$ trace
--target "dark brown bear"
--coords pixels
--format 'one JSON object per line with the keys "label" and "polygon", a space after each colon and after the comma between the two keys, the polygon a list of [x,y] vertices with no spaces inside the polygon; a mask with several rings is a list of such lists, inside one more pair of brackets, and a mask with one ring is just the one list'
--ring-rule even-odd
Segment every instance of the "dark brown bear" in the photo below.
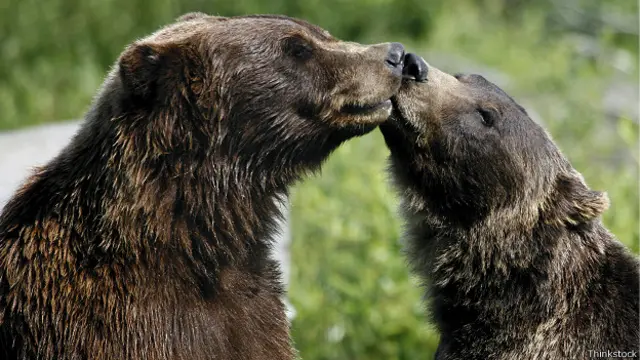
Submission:
{"label": "dark brown bear", "polygon": [[319,167],[323,160],[343,141],[371,130],[391,114],[390,98],[401,85],[403,49],[399,43],[368,46],[338,41],[321,28],[298,20],[278,16],[212,17],[193,13],[126,48],[106,80],[78,134],[56,158],[36,171],[4,208],[0,218],[0,359],[168,359],[273,360],[294,358],[284,309],[278,265],[269,257],[278,212],[277,202],[300,176]]}
{"label": "dark brown bear", "polygon": [[606,194],[588,188],[582,177],[570,164],[544,130],[530,119],[525,110],[503,91],[479,75],[451,76],[426,65],[422,59],[409,55],[405,61],[405,72],[420,81],[406,80],[395,98],[392,119],[381,128],[391,154],[391,172],[404,201],[402,207],[407,224],[406,252],[413,270],[425,280],[432,318],[442,336],[436,359],[550,360],[595,358],[603,355],[632,358],[639,351],[639,267],[637,259],[603,227],[599,215],[609,206]]}

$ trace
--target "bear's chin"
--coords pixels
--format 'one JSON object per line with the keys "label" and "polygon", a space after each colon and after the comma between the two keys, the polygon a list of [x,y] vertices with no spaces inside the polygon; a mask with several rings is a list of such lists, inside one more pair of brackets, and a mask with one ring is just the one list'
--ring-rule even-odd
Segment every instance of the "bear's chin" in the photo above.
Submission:
{"label": "bear's chin", "polygon": [[405,155],[411,154],[419,134],[413,125],[403,116],[394,102],[394,107],[391,116],[383,123],[379,126],[387,147],[394,153]]}

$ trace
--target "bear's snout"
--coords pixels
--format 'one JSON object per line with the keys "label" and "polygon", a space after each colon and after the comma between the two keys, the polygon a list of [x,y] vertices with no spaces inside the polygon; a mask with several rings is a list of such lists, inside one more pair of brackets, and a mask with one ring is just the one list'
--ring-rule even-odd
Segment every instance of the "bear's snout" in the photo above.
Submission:
{"label": "bear's snout", "polygon": [[404,46],[400,43],[395,42],[390,44],[389,49],[385,61],[387,65],[391,67],[394,72],[401,73],[405,56],[405,51]]}
{"label": "bear's snout", "polygon": [[418,81],[424,81],[427,79],[428,71],[428,65],[423,58],[419,56],[412,53],[409,53],[405,55],[403,63],[404,63],[402,73],[403,77],[406,78]]}

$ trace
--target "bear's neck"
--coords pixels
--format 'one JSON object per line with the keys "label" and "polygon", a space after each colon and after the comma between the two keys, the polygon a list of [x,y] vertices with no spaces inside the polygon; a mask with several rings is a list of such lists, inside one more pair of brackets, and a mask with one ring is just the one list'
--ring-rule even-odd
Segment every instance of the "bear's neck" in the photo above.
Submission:
{"label": "bear's neck", "polygon": [[182,168],[190,168],[189,173],[175,174],[165,169],[169,174],[156,173],[155,166],[147,168],[135,166],[125,169],[117,175],[121,187],[113,190],[114,197],[105,200],[105,218],[122,231],[133,231],[127,237],[139,242],[139,247],[150,247],[167,249],[173,252],[180,252],[191,261],[209,271],[224,265],[236,267],[252,263],[257,264],[268,257],[267,251],[271,244],[277,221],[281,216],[279,202],[286,200],[287,188],[282,184],[262,184],[235,171],[237,167],[222,163],[212,167],[202,164],[191,164],[181,163]]}
{"label": "bear's neck", "polygon": [[116,129],[103,118],[92,118],[90,113],[88,119],[67,148],[44,169],[45,174],[32,187],[31,195],[48,198],[52,208],[37,215],[41,218],[58,214],[60,225],[81,233],[84,244],[70,244],[78,253],[78,258],[91,265],[112,262],[140,261],[152,269],[164,263],[161,256],[182,257],[201,277],[208,278],[225,267],[246,268],[265,266],[281,212],[280,201],[285,200],[288,186],[298,178],[293,175],[278,177],[256,173],[244,174],[246,167],[229,159],[210,159],[197,153],[176,155],[170,154],[152,155],[136,142],[125,143]]}
{"label": "bear's neck", "polygon": [[483,324],[495,329],[508,328],[509,324],[501,323],[506,320],[514,324],[521,320],[536,321],[531,314],[539,315],[541,322],[547,314],[564,314],[568,316],[587,300],[589,287],[602,282],[601,268],[610,262],[608,255],[611,251],[619,252],[617,244],[598,220],[584,225],[579,230],[540,223],[526,229],[493,224],[493,228],[487,224],[471,229],[462,229],[447,225],[446,220],[423,213],[409,217],[410,234],[406,242],[407,250],[412,270],[422,277],[428,285],[428,291],[434,318],[443,333],[452,332],[471,327],[480,319]]}

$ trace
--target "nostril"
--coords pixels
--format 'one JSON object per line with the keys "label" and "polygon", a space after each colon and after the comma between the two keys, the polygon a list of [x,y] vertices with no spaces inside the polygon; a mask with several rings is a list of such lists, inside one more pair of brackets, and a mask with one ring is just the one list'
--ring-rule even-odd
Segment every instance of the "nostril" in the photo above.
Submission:
{"label": "nostril", "polygon": [[403,75],[405,77],[411,78],[417,81],[422,81],[426,80],[428,73],[428,66],[426,62],[421,57],[416,55],[412,53],[408,53],[404,58]]}
{"label": "nostril", "polygon": [[386,63],[395,68],[401,66],[403,62],[405,55],[404,46],[399,43],[391,43],[389,49],[386,59]]}

